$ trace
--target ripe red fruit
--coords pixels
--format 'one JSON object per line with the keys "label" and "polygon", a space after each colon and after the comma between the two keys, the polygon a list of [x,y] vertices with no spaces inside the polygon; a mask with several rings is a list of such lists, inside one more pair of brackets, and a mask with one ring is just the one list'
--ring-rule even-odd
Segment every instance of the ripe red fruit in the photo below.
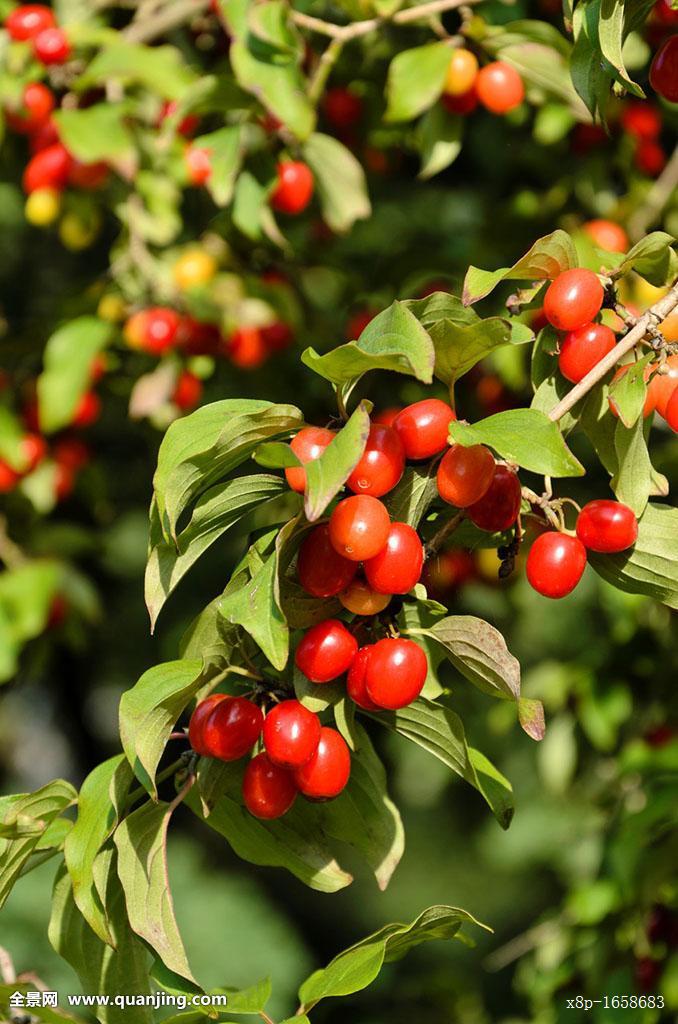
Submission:
{"label": "ripe red fruit", "polygon": [[71,46],[64,30],[58,27],[49,27],[40,32],[33,40],[33,47],[36,58],[46,66],[62,64],[68,59],[71,53]]}
{"label": "ripe red fruit", "polygon": [[[302,463],[306,464],[319,458],[328,446],[335,436],[334,432],[328,429],[309,426],[301,429],[292,440],[290,446],[292,450]],[[306,486],[306,471],[300,467],[285,468],[285,476],[288,484],[292,490],[298,493],[304,493]]]}
{"label": "ripe red fruit", "polygon": [[297,161],[285,161],[278,164],[278,175],[276,185],[271,195],[271,204],[276,211],[293,215],[301,213],[308,205],[312,197],[314,189],[314,179],[311,170],[305,163]]}
{"label": "ripe red fruit", "polygon": [[7,122],[13,130],[23,134],[30,134],[43,126],[49,119],[55,105],[54,95],[48,87],[41,83],[31,83],[25,87],[22,99],[21,110],[17,112],[7,111],[6,116]]}
{"label": "ripe red fruit", "polygon": [[349,341],[358,339],[364,330],[374,318],[376,313],[368,309],[360,309],[353,313],[349,319],[346,328],[346,337]]}
{"label": "ripe red fruit", "polygon": [[583,268],[576,268],[562,272],[549,285],[544,298],[544,313],[548,321],[559,330],[570,331],[584,326],[594,319],[600,310],[604,296],[602,283],[594,272]]}
{"label": "ripe red fruit", "polygon": [[90,460],[90,451],[87,445],[78,437],[70,437],[66,436],[61,438],[55,442],[52,452],[54,460],[60,465],[71,471],[75,472],[83,468]]}
{"label": "ripe red fruit", "polygon": [[394,427],[401,439],[407,459],[418,460],[427,459],[447,448],[449,423],[457,418],[454,410],[446,403],[438,399],[426,399],[403,408],[394,421]]}
{"label": "ripe red fruit", "polygon": [[24,190],[28,195],[38,189],[49,188],[60,190],[66,186],[72,162],[72,158],[66,149],[59,141],[36,153],[29,161],[25,168],[22,181]]}
{"label": "ripe red fruit", "polygon": [[47,452],[47,444],[42,436],[28,432],[22,439],[20,445],[21,454],[25,460],[25,465],[23,469],[23,476],[31,473],[44,458]]}
{"label": "ripe red fruit", "polygon": [[261,328],[260,331],[265,346],[269,352],[278,352],[283,351],[289,347],[294,339],[294,333],[290,325],[281,321],[277,321],[273,323]]}
{"label": "ripe red fruit", "polygon": [[348,670],[358,649],[356,638],[346,629],[343,623],[336,619],[328,619],[308,629],[298,646],[295,655],[295,663],[298,669],[311,681],[318,684],[330,682]]}
{"label": "ripe red fruit", "polygon": [[329,521],[329,536],[334,549],[342,556],[356,562],[371,558],[385,546],[388,537],[390,522],[387,510],[381,501],[369,495],[356,495],[340,501],[333,511]]}
{"label": "ripe red fruit", "polygon": [[594,323],[589,323],[575,330],[568,332],[561,342],[558,362],[560,371],[564,377],[572,383],[576,383],[583,379],[596,364],[615,347],[616,339],[614,332],[608,327],[602,324]]}
{"label": "ripe red fruit", "polygon": [[503,531],[509,528],[516,520],[520,509],[521,495],[520,481],[515,471],[503,465],[497,465],[492,483],[483,497],[468,508],[467,513],[470,520],[478,527],[489,532]]}
{"label": "ripe red fruit", "polygon": [[5,21],[5,28],[12,39],[18,41],[25,41],[33,38],[46,29],[55,25],[56,23],[53,11],[46,5],[30,4],[20,6],[11,11]]}
{"label": "ripe red fruit", "polygon": [[349,489],[357,493],[380,497],[393,489],[399,481],[403,473],[405,465],[405,451],[397,431],[391,426],[373,423],[370,429],[365,449],[358,463],[346,482]]}
{"label": "ripe red fruit", "polygon": [[372,418],[372,422],[388,426],[393,426],[396,418],[403,408],[399,406],[393,406],[385,409],[380,412],[373,414]]}
{"label": "ripe red fruit", "polygon": [[204,185],[209,179],[212,173],[211,154],[209,150],[201,147],[191,145],[186,148],[185,155],[185,162],[188,179],[190,184],[197,187]]}
{"label": "ripe red fruit", "polygon": [[449,113],[464,116],[472,112],[478,107],[479,100],[475,83],[474,86],[465,93],[458,95],[452,95],[444,92],[441,99],[444,106]]}
{"label": "ripe red fruit", "polygon": [[338,731],[329,727],[322,727],[317,749],[309,761],[294,772],[294,779],[299,791],[309,798],[319,800],[336,798],[348,783],[351,767],[351,761],[349,749],[344,739]]}
{"label": "ripe red fruit", "polygon": [[366,674],[368,661],[375,645],[368,645],[359,649],[352,663],[347,676],[346,686],[348,695],[357,705],[365,710],[372,711],[380,710],[379,706],[369,697],[366,687]]}
{"label": "ripe red fruit", "polygon": [[667,423],[674,432],[678,432],[678,387],[676,387],[673,392],[666,406],[665,417]]}
{"label": "ripe red fruit", "polygon": [[357,572],[357,563],[338,554],[330,540],[328,524],[322,524],[314,529],[302,543],[300,547],[297,562],[297,572],[300,583],[305,591],[315,597],[334,597],[347,587]]}
{"label": "ripe red fruit", "polygon": [[16,486],[21,478],[21,474],[15,470],[6,462],[0,459],[0,494],[10,493]]}
{"label": "ripe red fruit", "polygon": [[34,155],[54,144],[59,141],[57,126],[51,117],[49,120],[36,127],[29,137],[29,144],[30,152]]}
{"label": "ripe red fruit", "polygon": [[57,463],[56,469],[54,491],[55,497],[58,502],[65,500],[69,497],[75,487],[76,479],[75,471],[70,467],[64,464]]}
{"label": "ripe red fruit", "polygon": [[622,503],[612,500],[597,499],[588,503],[581,509],[576,525],[577,537],[587,549],[602,553],[616,553],[627,549],[635,543],[638,535],[638,524],[632,509]]}
{"label": "ripe red fruit", "polygon": [[623,129],[628,135],[640,140],[657,140],[662,130],[661,112],[654,106],[649,103],[641,101],[633,101],[626,104],[620,116],[620,122]]}
{"label": "ripe red fruit", "polygon": [[174,346],[181,323],[180,315],[174,310],[166,307],[151,307],[144,311],[145,315],[143,325],[143,349],[150,354],[158,356]]}
{"label": "ripe red fruit", "polygon": [[281,767],[292,769],[300,767],[308,761],[315,751],[319,742],[321,725],[318,716],[306,708],[298,700],[290,699],[277,704],[265,718],[263,729],[263,740],[269,757],[273,763]]}
{"label": "ripe red fruit", "polygon": [[338,595],[340,601],[344,608],[356,615],[372,616],[384,610],[390,602],[391,595],[379,593],[373,590],[364,579],[354,578],[347,588]]}
{"label": "ripe red fruit", "polygon": [[261,734],[265,718],[260,708],[246,697],[229,697],[216,703],[202,723],[201,739],[207,755],[225,761],[232,761],[241,758],[251,750]]}
{"label": "ripe red fruit", "polygon": [[177,380],[174,391],[172,395],[172,400],[177,407],[183,411],[187,411],[196,407],[200,400],[203,388],[202,381],[194,374],[184,369],[180,374]]}
{"label": "ripe red fruit", "polygon": [[442,499],[459,508],[465,508],[480,500],[490,487],[495,473],[495,460],[489,449],[482,445],[464,446],[455,444],[445,454],[439,466],[437,476],[437,488]]}
{"label": "ripe red fruit", "polygon": [[255,817],[266,820],[272,820],[283,816],[292,806],[297,794],[297,788],[292,774],[272,762],[266,753],[260,753],[249,762],[243,778],[243,800],[248,811]]}
{"label": "ripe red fruit", "polygon": [[638,145],[634,155],[634,159],[637,169],[649,177],[655,177],[659,175],[665,167],[667,160],[666,154],[661,144],[653,140],[641,140]]}
{"label": "ripe red fruit", "polygon": [[526,565],[526,573],[528,581],[537,592],[544,596],[555,599],[561,598],[572,592],[580,580],[586,566],[586,549],[578,538],[555,531],[549,531],[538,536],[528,554]]}
{"label": "ripe red fruit", "polygon": [[[179,123],[177,127],[178,133],[185,137],[190,138],[196,131],[200,122],[199,116],[195,114],[187,114]],[[169,117],[173,116],[177,109],[179,103],[175,100],[164,102],[162,107],[159,121],[161,123]]]}
{"label": "ripe red fruit", "polygon": [[242,327],[235,330],[230,336],[227,343],[226,352],[231,361],[238,367],[242,369],[250,369],[258,367],[266,360],[268,353],[261,331],[257,328],[251,327]]}
{"label": "ripe red fruit", "polygon": [[678,103],[678,36],[670,35],[655,55],[650,68],[650,83],[653,89],[667,101],[673,103]]}
{"label": "ripe red fruit", "polygon": [[101,407],[101,402],[97,394],[92,391],[87,391],[82,396],[73,415],[71,422],[72,426],[80,428],[85,428],[93,424],[99,418]]}
{"label": "ripe red fruit", "polygon": [[361,98],[349,89],[339,86],[327,90],[323,102],[323,110],[328,121],[337,129],[346,129],[351,127],[361,119],[363,105]]}
{"label": "ripe red fruit", "polygon": [[678,352],[667,357],[664,365],[665,373],[655,373],[648,384],[648,394],[658,412],[665,418],[668,404],[678,383]]}
{"label": "ripe red fruit", "polygon": [[224,700],[226,695],[220,693],[211,694],[205,699],[199,702],[193,712],[190,719],[188,735],[190,744],[193,750],[201,756],[208,756],[208,751],[204,741],[203,732],[204,726],[208,718],[218,703]]}
{"label": "ripe red fruit", "polygon": [[373,647],[366,664],[365,682],[367,693],[370,699],[381,708],[394,710],[407,706],[419,696],[424,685],[428,671],[426,657],[422,649],[413,641],[403,638],[388,638],[378,641]]}
{"label": "ripe red fruit", "polygon": [[611,221],[604,219],[594,219],[584,224],[583,229],[596,246],[606,251],[613,252],[625,253],[629,247],[629,238],[623,227]]}
{"label": "ripe red fruit", "polygon": [[385,546],[373,557],[365,561],[364,570],[367,581],[372,589],[383,594],[404,594],[411,590],[419,580],[423,566],[424,553],[422,544],[416,531],[408,524],[396,522],[390,525]]}
{"label": "ripe red fruit", "polygon": [[69,183],[74,186],[86,190],[96,190],[107,182],[109,175],[109,169],[106,163],[100,161],[95,163],[85,164],[78,161],[74,160],[71,165],[69,172]]}
{"label": "ripe red fruit", "polygon": [[678,9],[674,9],[671,5],[672,0],[656,0],[653,8],[652,15],[655,19],[666,25],[673,25],[678,23]]}
{"label": "ripe red fruit", "polygon": [[480,101],[490,112],[503,115],[521,104],[525,95],[524,85],[521,77],[515,68],[503,61],[495,61],[481,68],[476,79],[475,88]]}

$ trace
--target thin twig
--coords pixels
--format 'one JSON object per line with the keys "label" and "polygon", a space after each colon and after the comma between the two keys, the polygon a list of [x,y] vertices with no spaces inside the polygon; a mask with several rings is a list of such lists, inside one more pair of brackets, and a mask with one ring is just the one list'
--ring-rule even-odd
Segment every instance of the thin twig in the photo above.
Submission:
{"label": "thin twig", "polygon": [[345,42],[376,30],[384,23],[405,24],[430,17],[436,14],[466,6],[470,3],[477,3],[481,0],[429,0],[431,1],[414,7],[399,10],[389,17],[376,17],[355,22],[342,26],[294,10],[290,11],[292,19],[298,26]]}
{"label": "thin twig", "polygon": [[663,170],[650,189],[644,201],[637,209],[629,219],[628,228],[632,241],[636,242],[646,234],[648,228],[656,222],[667,204],[678,188],[678,145]]}
{"label": "thin twig", "polygon": [[197,778],[194,772],[191,772],[186,781],[175,797],[168,806],[166,814],[168,818],[170,817],[177,808],[183,801],[195,783]]}
{"label": "thin twig", "polygon": [[434,535],[425,547],[425,557],[428,558],[437,552],[449,535],[455,531],[465,517],[465,510],[460,510],[457,514],[447,521]]}
{"label": "thin twig", "polygon": [[121,33],[127,41],[138,43],[146,43],[161,36],[206,10],[209,5],[209,0],[177,0],[177,2],[169,4],[149,17],[134,21]]}

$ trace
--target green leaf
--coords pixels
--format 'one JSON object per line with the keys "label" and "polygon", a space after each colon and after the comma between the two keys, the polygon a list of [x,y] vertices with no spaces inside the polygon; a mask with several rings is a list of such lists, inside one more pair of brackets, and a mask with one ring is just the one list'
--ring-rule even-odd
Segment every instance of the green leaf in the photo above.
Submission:
{"label": "green leaf", "polygon": [[64,581],[64,569],[59,563],[46,559],[36,559],[23,562],[9,570],[0,573],[0,610],[3,614],[6,626],[7,642],[19,645],[42,634],[47,624],[54,599]]}
{"label": "green leaf", "polygon": [[626,274],[632,269],[656,286],[664,285],[670,272],[672,257],[676,240],[674,236],[662,231],[655,231],[647,235],[633,246],[616,269],[618,274]]}
{"label": "green leaf", "polygon": [[156,797],[155,774],[171,730],[182,712],[201,685],[202,659],[171,661],[157,665],[148,670],[141,676],[136,685],[122,695],[120,703],[120,733],[125,754],[137,777],[152,797]]}
{"label": "green leaf", "polygon": [[343,699],[345,695],[345,690],[341,683],[330,683],[319,685],[312,682],[295,666],[293,676],[294,693],[297,700],[314,713],[319,714]]}
{"label": "green leaf", "polygon": [[578,265],[576,250],[570,237],[564,230],[559,229],[537,240],[527,253],[511,267],[492,271],[487,271],[471,266],[465,277],[462,297],[464,305],[471,305],[489,294],[502,280],[552,280],[559,274]]}
{"label": "green leaf", "polygon": [[250,239],[257,241],[263,238],[264,211],[270,209],[268,205],[269,189],[248,171],[243,171],[237,178],[235,186],[233,211],[232,215],[235,226]]}
{"label": "green leaf", "polygon": [[193,141],[193,145],[208,150],[210,155],[211,173],[206,183],[207,188],[217,206],[227,206],[232,200],[237,178],[245,152],[243,128],[239,125],[225,127],[198,137]]}
{"label": "green leaf", "polygon": [[605,107],[609,99],[612,76],[608,65],[602,58],[598,33],[598,27],[600,16],[600,0],[592,0],[592,2],[577,4],[573,11],[572,22],[574,41],[570,65],[570,70],[574,87],[593,117],[598,117],[604,121]]}
{"label": "green leaf", "polygon": [[44,353],[44,368],[37,381],[40,423],[41,429],[49,434],[70,425],[82,395],[90,387],[92,366],[95,356],[109,344],[114,330],[112,325],[95,317],[83,316],[70,321],[60,328],[48,339]]}
{"label": "green leaf", "polygon": [[525,469],[541,474],[557,477],[581,476],[586,471],[568,448],[557,425],[538,409],[515,409],[496,414],[471,425],[454,421],[450,425],[450,442],[466,445],[484,444],[494,449],[500,456],[513,462]]}
{"label": "green leaf", "polygon": [[58,127],[60,139],[74,157],[84,163],[93,163],[99,161],[132,160],[136,161],[134,141],[125,121],[128,112],[124,104],[99,103],[85,108],[69,108],[57,110],[53,116]]}
{"label": "green leaf", "polygon": [[617,78],[626,89],[635,96],[644,97],[645,93],[630,77],[625,66],[623,51],[623,46],[627,33],[625,10],[625,4],[617,0],[601,0],[598,27],[598,33],[599,43],[602,55],[617,73]]}
{"label": "green leaf", "polygon": [[612,482],[612,486],[618,500],[631,507],[637,517],[641,516],[654,489],[653,468],[651,463],[644,429],[645,425],[641,416],[630,430],[620,420],[617,424],[615,432],[615,446],[618,462],[618,470]]}
{"label": "green leaf", "polygon": [[468,615],[455,615],[439,620],[427,631],[445,650],[449,659],[459,672],[482,691],[494,697],[518,701],[520,694],[520,664],[508,650],[503,636],[498,630],[480,618]]}
{"label": "green leaf", "polygon": [[383,497],[392,522],[405,522],[416,529],[430,506],[438,498],[437,477],[437,464],[427,463],[406,468],[401,479],[394,489]]}
{"label": "green leaf", "polygon": [[519,718],[520,724],[524,731],[532,738],[538,741],[543,739],[545,732],[544,709],[541,701],[524,697],[520,697],[518,704]]}
{"label": "green leaf", "polygon": [[620,376],[609,385],[609,397],[613,399],[621,421],[625,427],[630,428],[641,418],[647,394],[646,375],[646,368],[651,360],[655,358],[654,353],[649,353],[645,357],[629,365],[625,373]]}
{"label": "green leaf", "polygon": [[157,517],[152,511],[151,530],[151,547],[145,577],[145,598],[153,629],[159,614],[167,599],[187,572],[212,544],[250,512],[282,493],[287,487],[281,478],[270,475],[259,474],[253,476],[241,477],[213,487],[201,495],[193,510],[190,521],[177,537],[176,544],[164,540]]}
{"label": "green leaf", "polygon": [[303,416],[296,407],[252,399],[219,401],[202,407],[190,415],[175,421],[168,429],[160,446],[157,469],[154,478],[154,488],[165,539],[176,538],[179,517],[196,497],[247,459],[261,442],[293,431],[303,426]]}
{"label": "green leaf", "polygon": [[629,593],[645,594],[673,608],[678,610],[678,508],[660,504],[648,503],[639,522],[638,538],[633,548],[617,554],[597,554],[589,551],[589,561],[597,573],[618,588]]}
{"label": "green leaf", "polygon": [[371,207],[363,168],[351,151],[334,137],[314,132],[308,139],[302,149],[303,156],[313,172],[322,210],[323,219],[331,230],[337,233],[347,233],[357,220],[366,219],[371,215]]}
{"label": "green leaf", "polygon": [[140,85],[168,100],[180,99],[196,80],[195,74],[185,62],[180,51],[173,46],[146,46],[122,40],[118,34],[117,39],[100,50],[89,63],[86,70],[77,80],[76,85],[79,91],[86,91],[95,86],[117,81],[124,85]]}
{"label": "green leaf", "polygon": [[427,44],[413,49],[402,51],[393,58],[389,67],[386,88],[387,107],[385,119],[390,122],[411,120],[433,105],[442,93],[451,56],[451,49],[445,41]]}
{"label": "green leaf", "polygon": [[0,457],[16,470],[21,471],[26,467],[26,459],[21,447],[22,442],[25,432],[18,418],[8,408],[0,405]]}
{"label": "green leaf", "polygon": [[319,458],[306,465],[306,487],[304,499],[305,517],[312,522],[320,518],[331,501],[341,489],[363,455],[370,428],[369,406],[362,401],[342,429],[338,432]]}
{"label": "green leaf", "polygon": [[172,812],[171,804],[148,802],[123,819],[113,835],[118,854],[118,873],[124,893],[130,926],[157,954],[167,968],[195,983],[186,955],[174,915],[173,903],[169,887],[167,864],[167,831]]}
{"label": "green leaf", "polygon": [[281,469],[301,466],[302,464],[288,443],[273,441],[259,445],[252,455],[253,460],[259,465],[265,468]]}
{"label": "green leaf", "polygon": [[66,840],[64,850],[65,862],[71,881],[75,903],[88,924],[100,939],[110,945],[115,945],[96,887],[94,869],[96,860],[101,850],[116,828],[133,775],[131,768],[124,755],[120,754],[107,760],[95,768],[84,781],[78,799],[78,817]]}
{"label": "green leaf", "polygon": [[426,112],[418,126],[416,142],[421,159],[421,165],[418,177],[424,180],[431,178],[452,164],[461,152],[464,121],[462,117],[450,114],[442,105],[437,104]]}
{"label": "green leaf", "polygon": [[455,937],[463,924],[468,923],[486,928],[465,911],[452,907],[439,905],[427,909],[408,925],[398,924],[388,925],[336,956],[326,968],[314,972],[302,985],[299,991],[302,1010],[307,1012],[323,999],[348,995],[363,990],[375,980],[384,964],[401,959],[412,949],[425,941],[450,939]]}

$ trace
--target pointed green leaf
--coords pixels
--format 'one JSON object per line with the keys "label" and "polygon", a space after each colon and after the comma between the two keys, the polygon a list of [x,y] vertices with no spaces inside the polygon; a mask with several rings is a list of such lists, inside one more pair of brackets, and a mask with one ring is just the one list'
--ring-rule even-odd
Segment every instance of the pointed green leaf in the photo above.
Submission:
{"label": "pointed green leaf", "polygon": [[329,504],[341,489],[363,455],[370,428],[369,406],[362,402],[353,413],[343,428],[338,432],[319,458],[306,465],[306,486],[304,504],[306,518],[311,522],[320,518]]}
{"label": "pointed green leaf", "polygon": [[357,220],[369,218],[371,209],[365,176],[362,166],[350,150],[335,138],[319,133],[313,133],[302,148],[303,155],[314,175],[324,221],[333,232],[342,233],[349,231]]}
{"label": "pointed green leaf", "polygon": [[107,346],[113,336],[113,325],[93,316],[83,316],[70,321],[56,331],[47,341],[44,354],[44,368],[37,381],[39,412],[41,429],[48,433],[52,433],[70,424],[82,395],[90,387],[93,362],[97,354]]}
{"label": "pointed green leaf", "polygon": [[570,235],[559,229],[537,240],[528,252],[511,267],[490,272],[471,266],[464,280],[463,301],[465,305],[470,305],[489,294],[502,280],[551,280],[564,271],[578,266],[577,254]]}
{"label": "pointed green leaf", "polygon": [[402,51],[393,58],[389,67],[386,88],[387,108],[385,117],[387,121],[404,121],[412,119],[433,105],[442,93],[451,57],[451,50],[447,42],[441,41]]}
{"label": "pointed green leaf", "polygon": [[532,472],[558,477],[582,476],[585,469],[568,448],[557,425],[538,409],[516,409],[496,414],[473,424],[452,421],[450,425],[450,442],[466,445],[484,444],[495,450],[500,456]]}

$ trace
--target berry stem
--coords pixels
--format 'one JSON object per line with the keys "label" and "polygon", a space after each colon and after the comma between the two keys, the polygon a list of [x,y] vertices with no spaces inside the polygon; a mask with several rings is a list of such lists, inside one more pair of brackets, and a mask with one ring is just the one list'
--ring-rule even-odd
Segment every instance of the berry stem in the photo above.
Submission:
{"label": "berry stem", "polygon": [[183,801],[195,783],[197,778],[194,772],[191,771],[186,781],[169,805],[166,813],[169,818],[176,809]]}
{"label": "berry stem", "polygon": [[460,510],[457,514],[447,521],[434,535],[425,547],[425,559],[436,553],[450,534],[453,533],[465,518],[465,514],[464,510]]}

